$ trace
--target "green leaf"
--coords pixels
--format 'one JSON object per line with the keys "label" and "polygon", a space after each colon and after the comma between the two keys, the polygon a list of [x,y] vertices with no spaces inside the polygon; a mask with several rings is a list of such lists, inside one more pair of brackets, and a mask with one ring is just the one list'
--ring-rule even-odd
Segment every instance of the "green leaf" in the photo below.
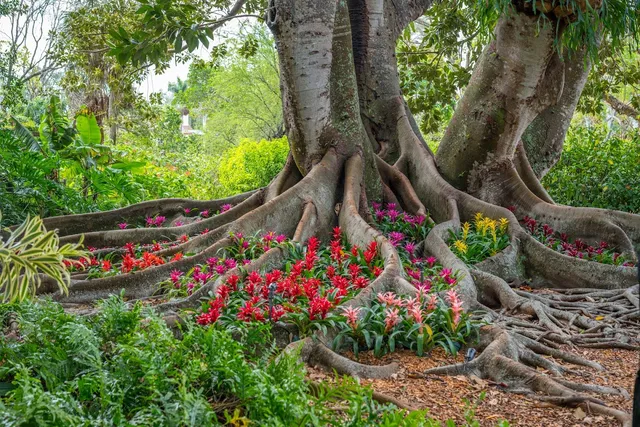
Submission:
{"label": "green leaf", "polygon": [[17,139],[23,143],[26,148],[30,151],[39,151],[44,152],[41,145],[34,135],[15,118],[16,117],[11,116],[15,126],[14,135]]}
{"label": "green leaf", "polygon": [[76,127],[79,136],[83,144],[91,146],[100,144],[101,140],[101,133],[100,129],[94,114],[81,114],[76,117]]}

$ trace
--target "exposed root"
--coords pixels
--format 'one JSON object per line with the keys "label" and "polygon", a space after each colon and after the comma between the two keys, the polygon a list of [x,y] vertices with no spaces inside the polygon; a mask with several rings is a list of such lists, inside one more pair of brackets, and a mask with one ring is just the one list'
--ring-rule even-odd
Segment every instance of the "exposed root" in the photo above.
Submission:
{"label": "exposed root", "polygon": [[184,208],[191,208],[198,211],[207,210],[215,212],[221,209],[222,205],[229,204],[236,205],[242,202],[260,190],[255,190],[223,199],[206,201],[186,199],[162,199],[147,201],[110,211],[52,217],[43,219],[44,224],[47,229],[57,229],[60,236],[65,236],[75,234],[80,230],[86,233],[113,229],[120,222],[134,223],[138,221],[143,221],[146,217],[158,214],[166,217],[170,221],[175,216],[184,214]]}
{"label": "exposed root", "polygon": [[[534,368],[539,367],[548,368],[544,365],[539,363],[542,358],[531,358],[532,350],[527,346],[527,342],[516,334],[510,333],[496,326],[488,326],[482,328],[480,348],[484,349],[478,358],[468,363],[444,366],[427,370],[425,374],[451,375],[455,374],[476,375],[481,378],[487,378],[505,384],[508,389],[517,391],[526,390],[547,395],[539,399],[550,401],[556,404],[579,406],[591,412],[614,417],[625,426],[630,424],[630,416],[623,412],[606,406],[600,401],[589,396],[583,395],[579,391],[622,394],[621,391],[603,387],[580,385],[565,381],[559,381],[554,378],[539,372]],[[557,368],[555,374],[561,374]]]}
{"label": "exposed root", "polygon": [[377,166],[383,180],[396,195],[398,196],[400,204],[408,211],[413,214],[417,214],[426,215],[426,209],[419,199],[407,177],[396,168],[391,166],[379,157],[376,156]]}
{"label": "exposed root", "polygon": [[312,338],[305,338],[304,340],[298,341],[290,344],[285,350],[286,352],[299,351],[301,360],[312,366],[321,366],[327,369],[332,370],[342,375],[350,375],[354,377],[372,379],[387,378],[394,374],[399,370],[399,366],[395,363],[381,366],[367,365],[356,362],[349,359],[334,352],[321,342]]}
{"label": "exposed root", "polygon": [[[224,213],[199,221],[194,221],[181,226],[157,228],[146,228],[100,231],[84,233],[84,245],[100,248],[110,248],[119,247],[129,242],[142,243],[150,243],[164,240],[173,241],[184,235],[191,236],[199,234],[206,229],[213,230],[238,219],[263,204],[265,189],[253,193],[248,198]],[[60,238],[61,243],[77,242],[82,234],[72,234]],[[80,223],[75,231],[82,230]],[[117,224],[113,222],[110,227],[114,228]]]}

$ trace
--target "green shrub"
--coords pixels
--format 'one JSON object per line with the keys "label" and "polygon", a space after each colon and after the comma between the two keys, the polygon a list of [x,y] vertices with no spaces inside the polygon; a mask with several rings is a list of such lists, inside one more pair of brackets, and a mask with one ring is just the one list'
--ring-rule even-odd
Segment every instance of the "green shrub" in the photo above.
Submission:
{"label": "green shrub", "polygon": [[553,199],[558,203],[575,206],[587,206],[620,210],[640,213],[640,131],[637,129],[626,132],[619,131],[609,137],[607,127],[601,125],[589,128],[581,126],[570,127],[560,161],[543,179],[543,184]]}
{"label": "green shrub", "polygon": [[258,188],[266,185],[274,178],[284,165],[289,151],[289,146],[286,136],[279,139],[255,141],[244,139],[235,147],[228,150],[223,154],[218,173],[218,177],[223,195],[230,195]]}

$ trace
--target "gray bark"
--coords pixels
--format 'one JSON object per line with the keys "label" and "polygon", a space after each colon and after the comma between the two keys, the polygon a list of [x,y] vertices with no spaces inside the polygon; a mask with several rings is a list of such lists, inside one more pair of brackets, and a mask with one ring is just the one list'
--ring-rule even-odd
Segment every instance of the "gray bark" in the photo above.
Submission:
{"label": "gray bark", "polygon": [[550,106],[540,113],[528,127],[522,137],[525,152],[531,166],[538,179],[542,178],[559,159],[561,154],[564,140],[579,99],[588,77],[591,67],[591,63],[586,56],[586,51],[582,50],[574,53],[572,57],[565,59],[564,83],[561,97],[557,104]]}
{"label": "gray bark", "polygon": [[487,168],[493,168],[511,164],[518,143],[522,135],[533,119],[547,107],[556,103],[562,91],[564,76],[564,64],[558,56],[554,43],[556,32],[555,25],[548,25],[539,29],[537,17],[523,13],[516,13],[503,17],[497,23],[495,40],[488,46],[478,62],[468,86],[445,133],[437,154],[437,162],[440,170],[447,180],[460,189],[477,186],[482,180]]}

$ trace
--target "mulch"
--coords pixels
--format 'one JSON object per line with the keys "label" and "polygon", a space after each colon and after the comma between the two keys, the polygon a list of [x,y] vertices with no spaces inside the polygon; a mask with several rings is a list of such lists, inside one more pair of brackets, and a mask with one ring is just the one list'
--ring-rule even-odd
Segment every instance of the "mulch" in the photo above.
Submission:
{"label": "mulch", "polygon": [[[361,353],[358,362],[377,365],[395,362],[402,366],[397,375],[388,379],[362,380],[361,383],[371,385],[374,390],[394,397],[419,409],[428,409],[430,416],[443,422],[450,418],[459,423],[464,422],[466,411],[475,407],[475,416],[481,426],[495,426],[499,420],[507,420],[511,426],[543,426],[547,427],[564,426],[587,426],[608,427],[618,425],[614,418],[592,414],[579,408],[565,408],[541,402],[528,396],[505,392],[502,385],[474,377],[470,378],[462,375],[446,377],[434,376],[424,379],[420,374],[430,368],[463,361],[463,356],[448,357],[443,350],[438,348],[425,357],[419,357],[407,350],[401,350],[378,359],[370,352]],[[635,375],[639,362],[639,355],[634,351],[617,349],[566,349],[601,364],[606,370],[598,371],[584,366],[574,366],[557,360],[555,361],[577,371],[579,375],[567,373],[563,377],[570,380],[624,388],[632,395]],[[632,407],[632,400],[619,396],[594,395],[609,406],[630,412]],[[316,368],[309,368],[308,376],[315,381],[331,380],[332,374]],[[485,395],[484,400],[478,400],[483,391]]]}

